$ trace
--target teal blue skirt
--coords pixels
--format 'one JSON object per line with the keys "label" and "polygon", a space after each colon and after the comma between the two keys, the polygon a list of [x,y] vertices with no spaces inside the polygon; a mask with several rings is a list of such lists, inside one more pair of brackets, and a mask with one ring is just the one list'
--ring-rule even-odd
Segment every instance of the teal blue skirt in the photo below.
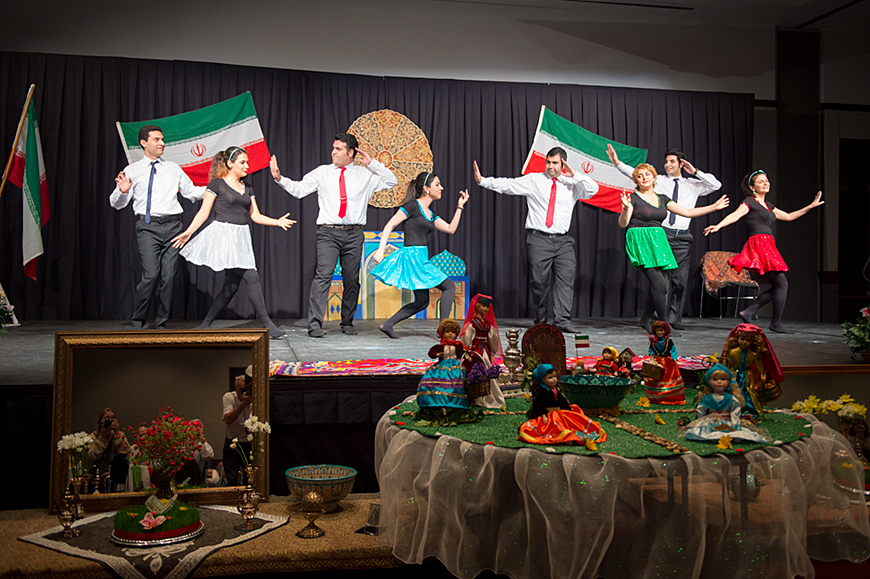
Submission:
{"label": "teal blue skirt", "polygon": [[437,362],[426,371],[419,384],[417,391],[417,403],[420,408],[442,408],[467,410],[470,406],[464,386],[465,372],[461,365],[460,361],[455,358],[449,358]]}
{"label": "teal blue skirt", "polygon": [[443,271],[429,261],[428,256],[428,246],[412,246],[401,248],[389,255],[370,272],[378,280],[385,284],[404,289],[415,290],[435,288],[448,278]]}

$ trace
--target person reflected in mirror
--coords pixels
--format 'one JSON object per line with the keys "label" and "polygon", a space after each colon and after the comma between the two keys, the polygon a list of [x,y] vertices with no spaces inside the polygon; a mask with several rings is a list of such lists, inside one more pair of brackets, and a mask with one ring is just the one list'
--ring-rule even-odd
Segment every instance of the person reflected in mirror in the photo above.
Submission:
{"label": "person reflected in mirror", "polygon": [[88,449],[88,459],[91,475],[99,472],[101,479],[99,492],[115,492],[114,484],[125,484],[128,469],[127,456],[130,447],[113,410],[107,407],[98,414],[96,424],[96,429],[92,434],[93,440]]}
{"label": "person reflected in mirror", "polygon": [[[249,366],[245,373],[236,377],[233,390],[224,394],[222,399],[223,411],[223,420],[225,424],[225,439],[222,456],[226,483],[227,486],[236,486],[240,484],[240,472],[245,465],[239,451],[250,457],[251,445],[247,438],[248,434],[244,425],[245,420],[251,417],[252,385]],[[231,447],[235,443],[236,448]]]}

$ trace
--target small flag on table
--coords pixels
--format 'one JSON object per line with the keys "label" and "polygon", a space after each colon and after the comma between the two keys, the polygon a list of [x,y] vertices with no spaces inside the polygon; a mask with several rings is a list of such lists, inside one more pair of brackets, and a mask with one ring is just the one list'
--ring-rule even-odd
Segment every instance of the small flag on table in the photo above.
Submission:
{"label": "small flag on table", "polygon": [[575,348],[577,349],[582,348],[586,348],[590,347],[590,340],[588,335],[575,334]]}

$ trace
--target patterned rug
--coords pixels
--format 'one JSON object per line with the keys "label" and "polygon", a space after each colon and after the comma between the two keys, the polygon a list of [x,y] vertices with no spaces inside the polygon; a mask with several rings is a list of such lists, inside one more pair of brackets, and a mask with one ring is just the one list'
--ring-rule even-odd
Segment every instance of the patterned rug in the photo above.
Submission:
{"label": "patterned rug", "polygon": [[28,542],[70,555],[97,561],[124,579],[182,579],[190,575],[204,559],[219,549],[255,538],[286,524],[288,519],[284,517],[259,513],[257,519],[264,523],[261,528],[248,532],[236,531],[233,527],[241,523],[241,518],[234,507],[218,506],[200,506],[200,515],[205,529],[202,535],[190,541],[170,545],[150,547],[126,547],[113,543],[109,538],[113,530],[113,512],[88,516],[73,527],[82,530],[80,537],[62,538],[62,526],[57,526],[44,531],[20,537],[20,541]]}
{"label": "patterned rug", "polygon": [[[270,376],[348,375],[371,375],[422,374],[436,361],[431,359],[362,359],[358,360],[332,361],[322,361],[291,363],[275,360],[270,363]],[[678,362],[679,367],[683,370],[696,371],[709,367],[709,363],[705,361],[706,356],[698,356],[684,357],[680,356]],[[566,357],[568,369],[580,363],[587,369],[592,369],[599,356]],[[639,371],[643,362],[648,356],[634,357],[632,364],[634,369]],[[503,359],[497,356],[494,361],[500,365]],[[503,364],[502,370],[507,371]]]}

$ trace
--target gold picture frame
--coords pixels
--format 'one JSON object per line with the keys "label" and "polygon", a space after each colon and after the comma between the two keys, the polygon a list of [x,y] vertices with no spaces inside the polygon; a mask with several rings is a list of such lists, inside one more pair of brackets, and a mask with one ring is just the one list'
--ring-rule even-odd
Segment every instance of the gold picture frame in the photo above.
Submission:
{"label": "gold picture frame", "polygon": [[[222,370],[227,377],[227,367],[252,365],[252,414],[266,420],[269,414],[269,337],[267,329],[228,329],[222,330],[119,331],[87,332],[56,332],[52,421],[52,437],[49,512],[56,513],[56,505],[67,488],[69,475],[68,452],[57,452],[56,443],[62,436],[71,432],[76,393],[83,399],[88,399],[90,382],[79,378],[85,366],[96,366],[100,371],[109,372],[114,396],[123,395],[125,383],[130,388],[129,376],[111,368],[113,361],[118,358],[146,360],[169,354],[184,357],[183,365],[188,377],[200,366],[215,370],[215,359],[228,360]],[[142,503],[153,492],[135,491],[85,495],[81,496],[86,512],[105,511]],[[237,502],[239,487],[216,487],[179,491],[179,500],[201,504],[227,504]],[[253,478],[257,489],[266,501],[269,494],[269,456],[267,443]],[[148,395],[159,400],[165,380],[155,380],[154,392],[149,385]],[[214,385],[214,397],[218,398],[229,389],[226,378]],[[220,423],[219,414],[215,418],[209,413],[210,420]],[[210,392],[207,401],[213,401]],[[220,443],[223,448],[223,434]]]}

